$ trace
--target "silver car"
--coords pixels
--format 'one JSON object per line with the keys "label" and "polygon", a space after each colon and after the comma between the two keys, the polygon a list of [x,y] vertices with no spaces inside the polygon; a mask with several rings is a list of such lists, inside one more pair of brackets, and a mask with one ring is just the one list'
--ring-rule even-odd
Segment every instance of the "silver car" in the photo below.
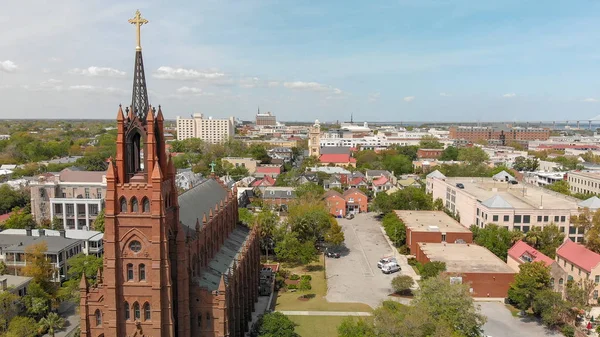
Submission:
{"label": "silver car", "polygon": [[384,274],[390,274],[401,270],[401,267],[395,262],[390,262],[386,264],[381,268],[381,269]]}
{"label": "silver car", "polygon": [[377,266],[380,270],[385,264],[392,262],[397,263],[397,262],[396,258],[392,257],[384,257],[386,258],[382,258],[377,264]]}

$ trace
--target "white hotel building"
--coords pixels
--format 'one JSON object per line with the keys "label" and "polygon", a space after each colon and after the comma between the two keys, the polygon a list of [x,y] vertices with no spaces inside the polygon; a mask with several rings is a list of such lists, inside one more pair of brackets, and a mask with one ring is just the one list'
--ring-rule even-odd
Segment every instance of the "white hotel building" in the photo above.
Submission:
{"label": "white hotel building", "polygon": [[233,116],[226,119],[215,119],[211,117],[205,118],[200,114],[196,113],[191,116],[191,118],[183,118],[177,116],[177,140],[183,140],[191,138],[198,138],[208,143],[222,143],[234,136],[235,130],[235,121]]}

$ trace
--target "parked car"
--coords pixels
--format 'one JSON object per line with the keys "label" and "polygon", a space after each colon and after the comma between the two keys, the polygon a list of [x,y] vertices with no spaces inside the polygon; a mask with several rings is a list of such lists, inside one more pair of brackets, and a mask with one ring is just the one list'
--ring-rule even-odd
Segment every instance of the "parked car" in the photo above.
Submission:
{"label": "parked car", "polygon": [[510,180],[509,183],[514,185],[519,183],[517,182],[519,181],[514,180]]}
{"label": "parked car", "polygon": [[387,257],[383,258],[377,263],[377,267],[380,269],[386,264],[391,263],[389,262],[397,263],[397,262],[396,258],[392,257]]}
{"label": "parked car", "polygon": [[386,264],[381,268],[381,269],[384,274],[390,274],[401,270],[401,267],[395,262],[390,262]]}
{"label": "parked car", "polygon": [[346,219],[350,220],[354,218],[354,214],[350,213],[349,212],[346,216]]}
{"label": "parked car", "polygon": [[463,189],[465,188],[463,183],[456,183],[456,187],[460,188],[458,189]]}
{"label": "parked car", "polygon": [[341,256],[342,255],[338,252],[333,251],[328,249],[326,249],[325,254],[327,257],[334,258],[340,258]]}

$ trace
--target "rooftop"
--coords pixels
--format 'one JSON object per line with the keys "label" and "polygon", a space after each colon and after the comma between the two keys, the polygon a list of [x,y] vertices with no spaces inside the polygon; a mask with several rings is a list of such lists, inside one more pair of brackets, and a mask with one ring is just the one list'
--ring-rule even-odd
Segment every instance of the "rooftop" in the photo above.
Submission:
{"label": "rooftop", "polygon": [[80,243],[80,240],[66,238],[58,236],[44,236],[38,237],[22,235],[13,235],[0,233],[0,246],[4,252],[21,253],[25,253],[25,248],[33,244],[37,244],[45,241],[47,245],[47,254],[55,254],[74,244]]}
{"label": "rooftop", "polygon": [[7,286],[10,291],[10,288],[16,288],[16,289],[20,288],[29,283],[33,278],[31,277],[19,276],[4,274],[6,275],[0,275],[0,281],[5,280],[7,281]]}
{"label": "rooftop", "polygon": [[516,209],[539,209],[541,205],[545,209],[577,209],[577,203],[576,199],[557,194],[546,189],[530,185],[520,184],[514,185],[503,182],[494,181],[490,178],[453,177],[445,179],[445,183],[453,187],[458,183],[462,183],[465,189],[456,189],[472,196],[481,202],[485,202],[496,196],[500,196],[502,200],[511,206]]}
{"label": "rooftop", "polygon": [[566,260],[567,260],[585,270],[589,272],[600,263],[600,255],[588,249],[582,245],[575,243],[568,239],[557,249],[556,254]]}
{"label": "rooftop", "polygon": [[[508,251],[508,256],[509,256],[518,261],[527,262],[543,262],[546,266],[550,266],[554,261],[554,260],[540,252],[526,243],[519,239]],[[528,261],[522,258],[524,256],[528,256],[532,261]]]}
{"label": "rooftop", "polygon": [[407,228],[409,228],[413,231],[428,232],[426,231],[447,232],[469,232],[471,231],[442,211],[414,211],[396,210],[395,212],[398,218],[400,218]]}
{"label": "rooftop", "polygon": [[474,244],[431,243],[419,243],[420,250],[428,257],[430,261],[438,261],[446,263],[446,271],[456,273],[508,273],[513,274],[516,272],[503,261],[485,248]]}
{"label": "rooftop", "polygon": [[567,174],[572,175],[577,175],[589,178],[596,179],[600,179],[600,172],[594,171],[595,172],[587,171],[572,171]]}

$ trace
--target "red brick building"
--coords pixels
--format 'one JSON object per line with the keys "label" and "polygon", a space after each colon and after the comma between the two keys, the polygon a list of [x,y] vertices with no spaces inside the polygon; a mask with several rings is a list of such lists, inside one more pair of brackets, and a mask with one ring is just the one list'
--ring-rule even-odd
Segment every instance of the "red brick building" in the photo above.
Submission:
{"label": "red brick building", "polygon": [[511,268],[507,264],[485,248],[474,244],[434,243],[418,243],[416,253],[416,259],[422,264],[434,261],[444,262],[446,265],[446,274],[451,277],[451,282],[464,283],[469,284],[471,293],[473,297],[502,298],[506,298],[510,285],[514,280],[516,272]]}
{"label": "red brick building", "polygon": [[334,216],[340,216],[345,217],[346,213],[346,202],[341,193],[334,190],[328,190],[324,195],[324,199],[326,203],[330,213]]}
{"label": "red brick building", "polygon": [[406,243],[413,255],[417,251],[418,243],[424,242],[427,243],[440,243],[444,242],[453,243],[459,242],[466,243],[473,243],[473,237],[472,232],[468,229],[442,211],[402,211],[396,210],[396,216],[405,224],[406,230]]}
{"label": "red brick building", "polygon": [[548,140],[550,136],[550,130],[545,128],[503,128],[471,126],[453,126],[449,128],[449,138],[458,140],[462,139],[471,142],[476,142],[482,140],[498,140],[502,145],[506,145],[512,141],[516,141],[521,140],[525,141],[536,140]]}
{"label": "red brick building", "polygon": [[[80,324],[82,337],[152,336],[157,337],[226,336],[243,336],[258,296],[260,264],[260,254],[257,231],[238,225],[236,191],[229,190],[218,180],[211,178],[178,196],[175,181],[176,172],[172,159],[165,151],[163,114],[160,105],[158,111],[148,104],[141,49],[138,44],[136,55],[132,104],[124,113],[120,107],[117,116],[117,147],[116,158],[110,160],[107,172],[103,272],[99,272],[96,285],[90,286],[83,276],[80,286]],[[139,24],[143,22],[138,12],[131,22]]]}
{"label": "red brick building", "polygon": [[346,203],[346,211],[352,213],[362,213],[368,211],[368,198],[366,194],[359,189],[355,188],[351,188],[343,192],[343,197]]}
{"label": "red brick building", "polygon": [[418,149],[417,153],[417,157],[420,159],[438,159],[442,154],[444,150],[442,149]]}

